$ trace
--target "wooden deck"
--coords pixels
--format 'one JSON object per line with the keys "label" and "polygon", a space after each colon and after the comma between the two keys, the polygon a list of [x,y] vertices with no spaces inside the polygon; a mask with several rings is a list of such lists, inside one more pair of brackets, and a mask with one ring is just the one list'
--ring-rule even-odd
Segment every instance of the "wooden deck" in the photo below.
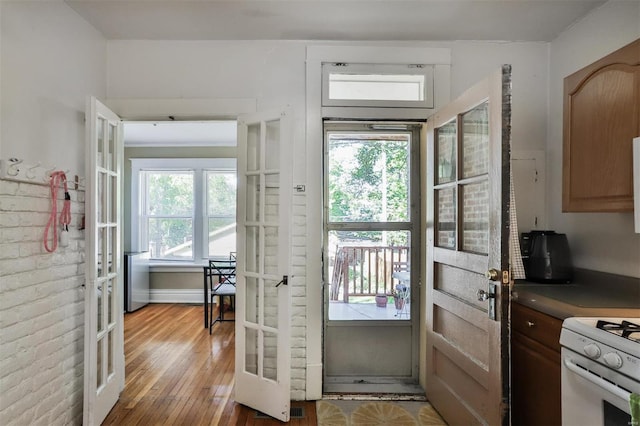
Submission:
{"label": "wooden deck", "polygon": [[[125,345],[126,379],[125,388],[118,401],[102,425],[284,425],[275,419],[256,418],[256,411],[233,401],[234,380],[234,322],[215,324],[211,337],[202,324],[203,309],[201,305],[153,304],[125,316]],[[315,402],[292,402],[292,407],[305,407],[305,419],[292,419],[288,424],[296,426],[316,424]]]}

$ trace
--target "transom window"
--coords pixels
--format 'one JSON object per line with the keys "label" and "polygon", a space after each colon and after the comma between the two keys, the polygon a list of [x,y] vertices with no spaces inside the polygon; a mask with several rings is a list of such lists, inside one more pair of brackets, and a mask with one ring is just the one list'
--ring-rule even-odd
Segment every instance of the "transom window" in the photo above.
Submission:
{"label": "transom window", "polygon": [[323,93],[322,106],[329,106],[393,107],[414,108],[433,108],[433,65],[368,64],[326,63],[322,65],[323,75]]}
{"label": "transom window", "polygon": [[236,250],[236,196],[237,184],[235,159],[132,159],[132,245],[150,253],[150,259],[199,262],[212,256],[226,255]]}

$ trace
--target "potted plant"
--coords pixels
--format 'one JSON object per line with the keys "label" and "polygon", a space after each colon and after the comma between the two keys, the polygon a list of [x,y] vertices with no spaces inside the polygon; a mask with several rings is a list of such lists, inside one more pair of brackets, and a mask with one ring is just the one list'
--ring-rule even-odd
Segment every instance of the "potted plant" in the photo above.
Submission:
{"label": "potted plant", "polygon": [[387,295],[383,293],[377,293],[375,297],[376,306],[379,307],[386,307],[387,305]]}
{"label": "potted plant", "polygon": [[407,287],[406,286],[402,284],[398,284],[391,294],[393,297],[396,310],[401,310],[404,306],[405,300],[405,296],[407,291]]}

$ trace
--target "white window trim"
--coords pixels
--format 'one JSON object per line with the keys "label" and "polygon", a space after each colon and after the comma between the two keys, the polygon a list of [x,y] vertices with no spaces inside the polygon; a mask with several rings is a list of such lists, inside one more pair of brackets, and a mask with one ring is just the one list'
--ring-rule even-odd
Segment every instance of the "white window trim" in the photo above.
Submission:
{"label": "white window trim", "polygon": [[[233,158],[130,158],[132,169],[131,180],[131,246],[134,251],[147,250],[142,245],[142,240],[140,222],[141,213],[140,192],[140,173],[145,170],[194,170],[196,174],[203,176],[206,171],[237,171],[237,160]],[[202,235],[206,210],[206,198],[201,179],[195,178],[194,183],[194,194],[202,194],[202,196],[196,196],[194,202],[195,215],[194,222],[194,234]],[[206,246],[207,242],[203,240],[199,245],[193,244],[194,256],[193,261],[169,260],[156,260],[151,263],[157,265],[163,264],[167,265],[184,266],[191,264],[196,265],[202,265],[207,255],[208,247]]]}
{"label": "white window trim", "polygon": [[[366,64],[350,63],[322,63],[322,105],[326,107],[353,107],[422,108],[424,109],[433,108],[434,70],[434,65],[400,64],[380,64],[370,63]],[[330,91],[330,74],[337,74],[345,76],[350,74],[399,76],[406,75],[422,75],[424,79],[424,83],[422,87],[422,100],[401,101],[399,100],[375,100],[353,99],[331,99],[329,95]]]}

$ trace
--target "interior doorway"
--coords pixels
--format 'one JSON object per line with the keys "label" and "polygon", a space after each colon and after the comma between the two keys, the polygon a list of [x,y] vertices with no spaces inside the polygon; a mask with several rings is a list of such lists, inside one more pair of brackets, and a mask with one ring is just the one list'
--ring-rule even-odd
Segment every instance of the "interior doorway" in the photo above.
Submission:
{"label": "interior doorway", "polygon": [[419,160],[420,124],[385,122],[328,122],[324,124],[324,274],[325,279],[324,306],[324,392],[418,394],[424,393],[418,384],[419,268],[412,268],[411,264],[418,265],[420,246]]}

